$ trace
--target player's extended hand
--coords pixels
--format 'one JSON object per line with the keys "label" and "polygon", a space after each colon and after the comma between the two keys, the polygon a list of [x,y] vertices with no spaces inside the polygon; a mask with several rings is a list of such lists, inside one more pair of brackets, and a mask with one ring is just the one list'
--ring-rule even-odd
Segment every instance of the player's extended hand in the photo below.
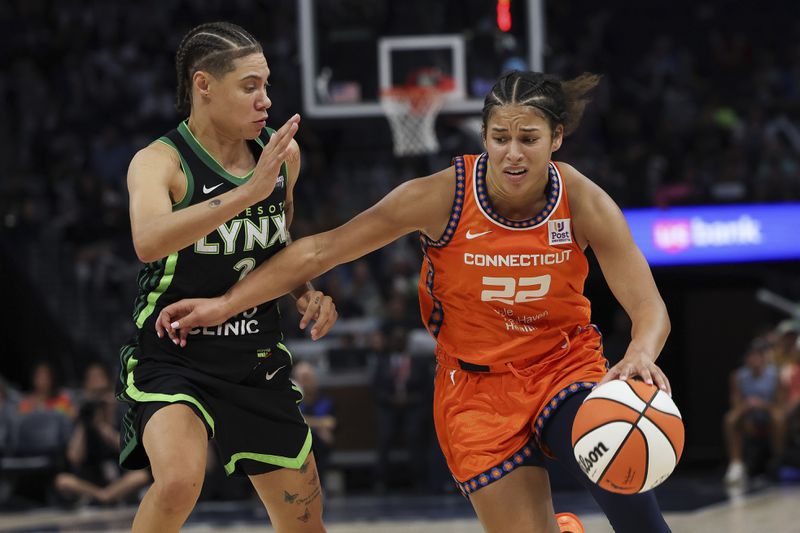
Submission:
{"label": "player's extended hand", "polygon": [[310,290],[301,297],[297,299],[297,309],[303,315],[300,322],[300,328],[305,329],[309,322],[315,321],[314,325],[311,331],[311,336],[312,340],[317,340],[327,334],[338,318],[338,313],[331,297],[325,295],[320,291]]}
{"label": "player's extended hand", "polygon": [[228,313],[222,303],[221,298],[207,298],[205,299],[184,299],[169,305],[162,310],[156,320],[155,326],[157,334],[161,339],[166,333],[175,344],[182,347],[186,347],[186,340],[191,330],[197,327],[219,325],[229,318]]}
{"label": "player's extended hand", "polygon": [[262,151],[252,175],[246,185],[255,197],[260,200],[268,197],[274,190],[281,166],[285,160],[297,157],[291,142],[299,126],[300,116],[295,114],[279,129],[272,135]]}
{"label": "player's extended hand", "polygon": [[640,353],[633,352],[629,350],[620,362],[612,367],[598,385],[617,379],[625,380],[635,377],[641,377],[647,384],[654,384],[660,389],[666,392],[671,396],[672,394],[670,383],[663,371],[654,363],[648,355]]}

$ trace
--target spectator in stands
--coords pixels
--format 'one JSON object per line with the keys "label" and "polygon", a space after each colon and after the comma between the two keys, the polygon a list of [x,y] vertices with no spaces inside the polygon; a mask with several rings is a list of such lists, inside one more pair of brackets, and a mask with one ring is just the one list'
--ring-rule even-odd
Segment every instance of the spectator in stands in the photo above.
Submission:
{"label": "spectator in stands", "polygon": [[149,470],[139,470],[123,472],[118,465],[119,443],[119,433],[118,406],[114,397],[112,381],[108,370],[102,363],[93,362],[85,370],[79,414],[67,446],[66,454],[69,471],[58,474],[55,479],[55,487],[63,497],[78,497],[105,504],[119,501],[129,494],[147,484],[150,480]]}
{"label": "spectator in stands", "polygon": [[800,471],[800,334],[800,322],[788,320],[779,324],[776,332],[779,336],[776,348],[782,353],[781,381],[784,397],[785,427],[786,435],[784,453],[782,460],[782,465]]}
{"label": "spectator in stands", "polygon": [[320,392],[317,374],[314,366],[307,362],[302,361],[294,364],[292,374],[292,379],[301,390],[303,397],[299,407],[311,431],[313,440],[313,451],[316,462],[321,484],[324,489],[324,476],[330,462],[330,457],[335,441],[335,433],[337,422],[334,410],[334,404],[331,399]]}
{"label": "spectator in stands", "polygon": [[800,337],[800,321],[791,319],[787,319],[780,322],[775,329],[768,334],[774,345],[773,354],[774,361],[781,369],[785,369],[794,362],[794,356],[797,349],[797,342]]}
{"label": "spectator in stands", "polygon": [[112,382],[109,370],[103,362],[99,361],[92,361],[85,367],[83,383],[80,400],[81,405],[92,402],[114,400],[114,385]]}
{"label": "spectator in stands", "polygon": [[376,472],[376,488],[381,492],[389,485],[390,453],[400,441],[408,454],[407,461],[410,467],[413,488],[420,489],[427,483],[427,428],[431,425],[432,415],[429,410],[433,380],[428,367],[429,357],[413,357],[407,350],[408,328],[397,322],[388,322],[383,327],[382,334],[373,338],[373,348],[377,349],[377,356],[374,363],[373,386],[377,415],[378,460]]}
{"label": "spectator in stands", "polygon": [[757,435],[766,428],[770,430],[773,458],[781,457],[783,442],[783,410],[781,405],[778,370],[771,361],[771,346],[765,339],[757,338],[750,347],[745,356],[743,365],[732,373],[730,381],[730,409],[724,417],[724,432],[729,458],[729,463],[724,479],[727,484],[734,485],[744,483],[747,473],[743,457],[743,443],[745,438]]}
{"label": "spectator in stands", "polygon": [[41,362],[34,365],[31,374],[31,391],[23,396],[11,421],[11,432],[7,459],[4,463],[4,474],[9,474],[13,495],[25,501],[47,502],[49,497],[53,479],[63,463],[65,450],[75,410],[71,397],[56,384],[57,380],[53,367],[49,363]]}
{"label": "spectator in stands", "polygon": [[781,379],[785,394],[785,406],[788,415],[800,410],[800,338],[796,332],[789,338],[794,342],[791,342],[788,352],[787,362],[781,370]]}
{"label": "spectator in stands", "polygon": [[31,379],[31,392],[22,399],[19,405],[19,412],[22,416],[37,411],[56,411],[62,413],[71,419],[75,417],[75,408],[72,400],[67,392],[59,388],[53,366],[47,362],[40,362],[33,367]]}

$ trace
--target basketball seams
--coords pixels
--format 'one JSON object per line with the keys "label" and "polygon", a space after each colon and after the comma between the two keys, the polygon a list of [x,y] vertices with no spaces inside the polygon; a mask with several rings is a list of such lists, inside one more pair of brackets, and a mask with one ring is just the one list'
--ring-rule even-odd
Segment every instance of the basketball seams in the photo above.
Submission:
{"label": "basketball seams", "polygon": [[[588,398],[582,403],[586,404],[600,400],[611,402],[624,407],[637,414],[638,416],[635,421],[620,419],[608,420],[602,424],[606,424],[614,422],[624,422],[630,424],[634,427],[643,414],[632,406],[624,402],[614,399],[606,397],[598,397],[596,398]],[[582,434],[577,438],[573,438],[573,442],[576,443],[582,438],[589,434],[590,432],[595,430],[599,426],[595,426]]]}
{"label": "basketball seams", "polygon": [[[673,452],[675,459],[676,465],[680,457],[679,456],[677,450],[669,434],[666,433],[658,423],[652,419],[645,416],[652,425],[663,435],[670,446]],[[653,409],[667,416],[675,416],[668,413],[664,413],[661,411],[654,408]],[[674,417],[681,421],[683,420],[679,417]],[[649,445],[648,447],[648,453],[649,451]]]}
{"label": "basketball seams", "polygon": [[[642,477],[641,485],[639,487],[636,492],[640,492],[644,486],[648,478],[649,470],[649,466],[650,446],[648,441],[647,436],[641,429],[637,427],[637,428],[641,434],[644,441],[645,458],[644,467],[644,473]],[[665,434],[666,440],[670,440]]]}
{"label": "basketball seams", "polygon": [[614,453],[602,471],[597,478],[597,484],[601,483],[604,477],[608,470],[613,464],[618,455],[623,448],[633,432],[636,428],[635,424],[632,424],[631,428],[618,446]]}
{"label": "basketball seams", "polygon": [[[612,402],[623,406],[627,408],[640,415],[643,413],[634,407],[622,401],[616,399],[600,396],[593,398],[587,398],[583,403],[585,404],[596,401],[601,400]],[[646,410],[648,405],[646,403],[645,410]]]}
{"label": "basketball seams", "polygon": [[676,419],[682,422],[682,418],[676,414],[667,412],[657,408],[651,405],[650,404],[648,408],[653,410],[659,413]]}
{"label": "basketball seams", "polygon": [[652,395],[649,400],[641,396],[635,387],[632,386],[627,380],[622,381],[628,386],[635,395],[647,404],[646,407],[650,405],[655,398],[658,393],[657,387],[655,391]]}
{"label": "basketball seams", "polygon": [[[609,468],[614,462],[619,453],[624,447],[626,443],[635,429],[638,429],[637,425],[652,402],[655,398],[658,392],[658,388],[656,391],[646,403],[644,410],[638,415],[640,415],[633,424],[631,429],[622,441],[603,470],[598,477],[598,483],[602,481]],[[646,436],[641,430],[639,430],[645,443],[646,458],[648,460],[645,464],[645,475],[649,464],[649,448]],[[641,398],[633,387],[626,381],[624,383],[630,387],[636,396],[641,399]],[[642,484],[636,492],[642,488],[647,475],[644,476]],[[623,403],[623,404],[630,408],[628,405]],[[668,442],[670,440],[667,436]]]}
{"label": "basketball seams", "polygon": [[[668,434],[661,429],[658,425],[649,418],[645,417],[652,427],[653,429],[649,431],[655,430],[663,436],[663,440],[669,445],[668,449],[672,451],[674,461],[672,469],[673,471],[679,460],[679,455],[676,450],[674,445]],[[648,445],[648,468],[649,466],[649,456],[650,448]],[[648,490],[649,490],[655,487],[652,484]],[[641,431],[645,434],[644,430]]]}
{"label": "basketball seams", "polygon": [[588,430],[577,438],[573,439],[574,441],[574,446],[578,444],[580,440],[599,428],[608,424],[620,422],[628,424],[635,428],[635,424],[629,420],[621,419],[613,419],[611,420],[604,421],[602,425],[595,426]]}

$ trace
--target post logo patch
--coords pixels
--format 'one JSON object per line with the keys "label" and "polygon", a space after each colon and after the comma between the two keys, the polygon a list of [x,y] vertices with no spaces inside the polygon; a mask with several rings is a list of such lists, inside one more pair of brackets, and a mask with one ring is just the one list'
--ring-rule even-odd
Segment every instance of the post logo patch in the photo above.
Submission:
{"label": "post logo patch", "polygon": [[550,245],[568,244],[573,243],[573,240],[571,232],[570,219],[557,219],[548,221],[548,240]]}

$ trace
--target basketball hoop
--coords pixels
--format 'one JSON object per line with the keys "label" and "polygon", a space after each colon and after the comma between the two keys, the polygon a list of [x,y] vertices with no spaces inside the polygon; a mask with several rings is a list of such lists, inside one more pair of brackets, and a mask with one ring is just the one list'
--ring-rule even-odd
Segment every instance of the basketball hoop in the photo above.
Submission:
{"label": "basketball hoop", "polygon": [[435,120],[444,103],[445,92],[440,87],[411,85],[394,87],[381,92],[381,106],[389,122],[392,133],[394,148],[394,155],[399,156],[409,156],[436,153],[439,149],[439,144],[435,134]]}

